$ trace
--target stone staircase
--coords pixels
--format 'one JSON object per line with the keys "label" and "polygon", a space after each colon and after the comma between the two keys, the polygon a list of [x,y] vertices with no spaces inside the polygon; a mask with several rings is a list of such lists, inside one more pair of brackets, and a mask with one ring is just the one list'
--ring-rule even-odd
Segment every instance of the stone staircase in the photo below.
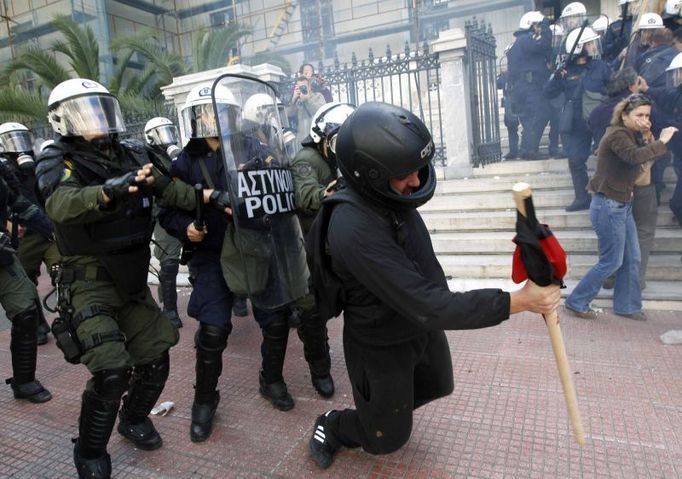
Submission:
{"label": "stone staircase", "polygon": [[[537,161],[507,161],[476,169],[470,178],[443,180],[441,176],[434,198],[420,209],[431,236],[435,250],[448,278],[452,290],[465,290],[484,287],[499,287],[510,290],[519,288],[510,280],[516,212],[511,192],[514,182],[525,181],[531,185],[538,219],[550,226],[568,254],[569,270],[566,280],[567,288],[562,292],[567,295],[585,273],[597,260],[597,240],[590,223],[587,211],[568,213],[562,209],[573,200],[572,185],[566,159]],[[667,188],[664,192],[659,214],[656,238],[647,273],[647,288],[643,291],[644,309],[653,309],[682,311],[682,231],[667,205],[676,179],[671,167],[666,170]],[[612,307],[611,291],[602,289],[594,304],[599,307]],[[592,172],[597,158],[591,157],[588,164]]]}

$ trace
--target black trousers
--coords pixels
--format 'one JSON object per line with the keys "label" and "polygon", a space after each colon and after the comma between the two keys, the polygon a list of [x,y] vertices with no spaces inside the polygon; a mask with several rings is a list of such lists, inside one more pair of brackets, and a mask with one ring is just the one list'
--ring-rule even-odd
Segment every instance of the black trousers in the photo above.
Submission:
{"label": "black trousers", "polygon": [[429,332],[408,342],[390,346],[369,346],[360,344],[344,331],[344,351],[356,409],[347,409],[332,416],[328,424],[332,437],[341,445],[348,447],[360,447],[371,454],[387,454],[400,448],[408,441],[411,433],[413,410],[433,400],[451,394],[454,386],[450,351],[445,334],[441,331]]}

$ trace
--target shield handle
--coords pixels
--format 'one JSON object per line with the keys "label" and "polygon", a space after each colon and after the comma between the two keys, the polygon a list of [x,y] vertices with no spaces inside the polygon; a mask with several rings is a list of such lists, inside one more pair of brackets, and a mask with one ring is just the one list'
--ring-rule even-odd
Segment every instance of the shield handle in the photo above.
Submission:
{"label": "shield handle", "polygon": [[[568,361],[564,342],[560,327],[558,314],[556,310],[548,315],[543,316],[548,329],[549,334],[557,365],[567,407],[572,426],[573,431],[576,442],[581,446],[585,444],[585,437],[580,413],[578,407],[576,391],[572,379],[571,372]],[[517,209],[521,215],[526,216],[526,210],[525,203],[532,195],[530,187],[527,183],[520,182],[513,185],[513,194]]]}

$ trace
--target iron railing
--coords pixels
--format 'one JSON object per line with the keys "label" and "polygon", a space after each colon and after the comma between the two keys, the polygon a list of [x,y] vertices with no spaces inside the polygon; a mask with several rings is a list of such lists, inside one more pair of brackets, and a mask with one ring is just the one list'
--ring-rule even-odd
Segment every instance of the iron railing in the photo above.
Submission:
{"label": "iron railing", "polygon": [[475,19],[465,22],[465,30],[467,46],[466,58],[469,78],[469,89],[471,116],[471,129],[473,137],[472,154],[471,160],[474,167],[501,161],[502,157],[500,141],[499,118],[499,110],[496,83],[496,42],[490,24],[480,23]]}
{"label": "iron railing", "polygon": [[[432,133],[436,150],[434,161],[438,164],[445,164],[446,154],[443,136],[440,90],[440,66],[438,55],[429,51],[428,45],[425,41],[421,49],[411,50],[409,44],[405,44],[404,51],[394,54],[388,46],[384,57],[375,57],[371,48],[367,59],[359,61],[354,52],[350,63],[341,64],[336,57],[333,65],[326,67],[318,65],[318,73],[324,78],[325,84],[330,90],[335,101],[346,102],[357,105],[370,101],[381,101],[400,106],[411,111],[422,119]],[[295,77],[280,83],[280,93],[285,102],[289,100]]]}

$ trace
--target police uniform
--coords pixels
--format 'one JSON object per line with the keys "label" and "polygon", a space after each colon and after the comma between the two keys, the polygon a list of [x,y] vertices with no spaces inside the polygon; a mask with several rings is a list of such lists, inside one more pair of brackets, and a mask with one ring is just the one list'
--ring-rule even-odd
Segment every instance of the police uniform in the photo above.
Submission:
{"label": "police uniform", "polygon": [[[49,272],[59,260],[59,254],[56,244],[53,239],[51,230],[40,232],[27,228],[22,238],[18,240],[17,256],[30,280],[37,285],[40,274],[41,263],[44,263]],[[15,174],[20,186],[20,191],[23,196],[36,205],[41,205],[35,193],[35,165],[33,161],[24,160],[21,164],[16,160],[31,153],[20,154],[7,152],[3,154],[1,160]],[[38,343],[44,345],[47,341],[47,334],[49,327],[45,318],[39,296],[36,290],[36,309],[39,315],[38,334]]]}
{"label": "police uniform", "polygon": [[583,95],[585,91],[606,95],[606,87],[611,74],[611,68],[602,60],[588,59],[586,63],[580,64],[574,61],[567,65],[565,77],[557,74],[544,86],[544,93],[547,98],[554,98],[563,93],[566,102],[572,102],[572,118],[561,133],[562,143],[567,156],[575,194],[575,200],[569,208],[588,209],[591,197],[587,191],[588,176],[586,162],[591,153],[592,139],[592,134],[583,115]]}
{"label": "police uniform", "polygon": [[[7,219],[6,214],[8,207],[17,215],[14,220],[29,225],[40,221],[42,214],[37,207],[24,198],[5,181],[4,175],[0,175],[0,274],[0,302],[12,325],[11,329],[10,350],[12,362],[13,377],[6,381],[12,388],[15,398],[26,399],[32,402],[44,402],[51,399],[51,394],[35,378],[37,355],[37,342],[36,333],[39,317],[35,302],[36,294],[35,286],[27,276],[10,244],[10,239],[4,230]],[[43,227],[47,222],[43,219]]]}
{"label": "police uniform", "polygon": [[632,30],[633,16],[626,16],[624,21],[621,19],[617,19],[608,26],[603,38],[603,48],[602,59],[611,65],[615,70],[619,65],[613,62],[619,63],[618,56],[623,49],[627,47],[630,40]]}
{"label": "police uniform", "polygon": [[[663,126],[674,126],[682,130],[682,86],[678,86],[674,88],[650,88],[646,91],[646,95],[651,97],[656,107],[653,112],[657,117],[659,109],[671,121]],[[676,185],[669,203],[669,206],[678,222],[682,225],[682,182],[679,181],[682,176],[682,134],[678,133],[673,136],[668,144],[668,148],[673,152],[673,165],[677,178]]]}
{"label": "police uniform", "polygon": [[[640,56],[638,73],[645,79],[649,87],[653,89],[662,89],[666,87],[666,70],[672,61],[679,53],[676,48],[668,45],[660,45],[649,49]],[[666,187],[663,177],[665,169],[670,165],[671,161],[669,152],[667,157],[659,160],[655,162],[651,170],[651,178],[655,188],[656,200],[660,203],[660,196],[662,192]],[[652,117],[652,132],[657,136],[663,128],[675,122],[675,118],[668,113],[669,109],[666,105],[661,105],[655,101]]]}
{"label": "police uniform", "polygon": [[[200,324],[196,339],[196,379],[190,436],[193,442],[205,441],[210,436],[213,419],[220,397],[217,384],[222,371],[222,354],[226,347],[228,337],[232,330],[231,314],[234,295],[230,286],[245,286],[233,283],[229,286],[224,275],[223,264],[226,238],[234,237],[234,228],[225,212],[212,207],[204,212],[205,224],[208,232],[200,242],[192,243],[193,251],[189,264],[190,278],[193,287],[188,306],[188,315],[198,320]],[[284,310],[270,311],[253,306],[254,316],[263,332],[262,355],[261,390],[265,381],[279,384],[278,395],[272,401],[286,410],[294,406],[288,393],[282,377],[282,372],[288,336],[287,314]],[[226,191],[224,163],[219,151],[214,153],[203,138],[192,138],[171,167],[171,176],[192,184],[201,184],[206,188]],[[196,218],[189,212],[168,208],[161,211],[159,218],[161,225],[172,235],[185,243],[189,243],[186,233],[188,227]],[[245,140],[249,158],[268,158],[267,147],[253,138]],[[233,255],[237,259],[232,271],[244,269],[238,251]]]}
{"label": "police uniform", "polygon": [[[162,305],[164,314],[176,327],[182,327],[182,322],[178,315],[177,308],[177,287],[176,280],[179,270],[179,264],[182,246],[179,240],[166,232],[167,231],[156,221],[153,232],[154,244],[153,253],[161,265],[158,274],[159,282],[158,293],[158,297]],[[168,155],[158,147],[152,146],[152,149],[157,153],[157,157],[165,169],[169,172],[172,162]],[[158,215],[158,208],[154,208],[154,213],[155,219]]]}
{"label": "police uniform", "polygon": [[61,313],[68,311],[70,327],[75,331],[80,357],[69,358],[86,366],[92,375],[83,394],[78,439],[74,455],[79,474],[88,475],[91,469],[110,469],[110,459],[105,449],[124,392],[118,431],[141,449],[157,449],[162,442],[148,415],[162,391],[169,373],[168,349],[178,342],[178,331],[161,313],[147,286],[147,274],[150,258],[150,243],[153,226],[152,208],[154,195],[163,203],[191,209],[196,205],[193,188],[157,174],[153,187],[144,187],[136,194],[126,194],[105,204],[102,196],[104,182],[139,168],[151,160],[142,142],[122,144],[115,139],[102,147],[76,136],[59,138],[42,152],[37,170],[40,191],[45,201],[47,213],[54,224],[56,240],[62,257],[58,279]]}
{"label": "police uniform", "polygon": [[509,79],[511,100],[518,110],[518,116],[523,129],[520,147],[520,155],[522,159],[537,159],[539,144],[545,126],[550,118],[547,103],[541,93],[542,87],[550,75],[548,65],[552,52],[552,33],[548,25],[547,21],[543,21],[541,34],[536,37],[532,31],[520,30],[514,33],[516,40],[507,54]]}

